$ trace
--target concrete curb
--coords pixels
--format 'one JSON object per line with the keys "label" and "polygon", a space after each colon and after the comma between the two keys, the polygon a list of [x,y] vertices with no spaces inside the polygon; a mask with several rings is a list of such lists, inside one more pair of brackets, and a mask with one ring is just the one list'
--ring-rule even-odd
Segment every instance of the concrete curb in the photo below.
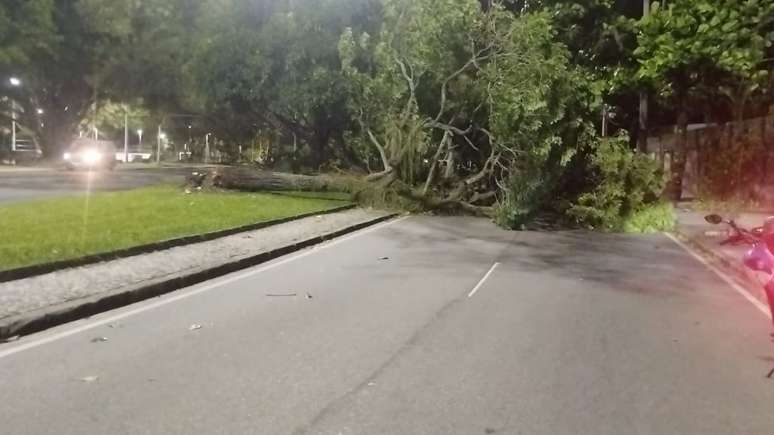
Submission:
{"label": "concrete curb", "polygon": [[185,245],[213,240],[243,232],[256,230],[301,219],[319,215],[331,214],[355,208],[354,203],[343,206],[321,211],[312,212],[269,221],[261,222],[209,233],[178,238],[97,254],[71,259],[0,271],[0,283],[31,277],[70,268],[83,266],[101,262],[134,256]]}
{"label": "concrete curb", "polygon": [[733,258],[719,253],[714,249],[706,245],[706,243],[688,235],[676,228],[672,233],[680,240],[696,250],[714,265],[719,267],[732,275],[739,284],[744,286],[752,295],[762,303],[767,304],[766,297],[754,272],[745,267],[740,258]]}
{"label": "concrete curb", "polygon": [[334,232],[321,235],[255,255],[241,258],[217,266],[187,271],[150,281],[134,287],[120,289],[112,292],[52,306],[0,320],[0,340],[19,335],[24,335],[40,331],[55,326],[141,301],[237,271],[254,266],[352,232],[395,218],[399,214],[393,213],[343,228]]}

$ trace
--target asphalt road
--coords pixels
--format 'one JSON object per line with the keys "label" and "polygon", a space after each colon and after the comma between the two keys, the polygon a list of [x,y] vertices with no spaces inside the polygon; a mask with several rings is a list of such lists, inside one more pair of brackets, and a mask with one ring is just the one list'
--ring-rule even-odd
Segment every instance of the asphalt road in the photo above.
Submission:
{"label": "asphalt road", "polygon": [[192,168],[185,167],[141,168],[119,168],[114,171],[101,171],[90,173],[86,171],[69,171],[49,168],[37,169],[23,169],[19,170],[7,169],[0,170],[0,203],[15,202],[54,196],[79,194],[83,194],[89,189],[96,191],[106,191],[127,190],[156,184],[184,182],[186,175],[190,174]]}
{"label": "asphalt road", "polygon": [[243,272],[0,346],[0,432],[12,434],[521,434],[768,434],[774,433],[774,381],[765,377],[774,365],[774,346],[768,336],[768,319],[664,235],[638,237],[577,232],[505,232],[480,219],[411,217]]}

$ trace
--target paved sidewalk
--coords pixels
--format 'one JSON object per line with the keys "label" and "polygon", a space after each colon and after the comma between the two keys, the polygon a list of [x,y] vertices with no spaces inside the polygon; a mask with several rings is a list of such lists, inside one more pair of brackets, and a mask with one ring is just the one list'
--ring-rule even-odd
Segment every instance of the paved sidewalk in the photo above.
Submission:
{"label": "paved sidewalk", "polygon": [[24,323],[53,311],[79,304],[92,302],[106,296],[130,292],[137,289],[206,271],[295,245],[313,238],[334,233],[385,217],[388,213],[359,209],[354,209],[342,212],[311,217],[209,241],[61,271],[0,284],[0,336],[9,334],[8,329],[19,329],[19,322]]}
{"label": "paved sidewalk", "polygon": [[[747,245],[720,245],[720,242],[726,238],[728,228],[726,224],[713,225],[706,222],[703,217],[712,212],[706,211],[696,211],[686,207],[681,207],[676,209],[677,226],[676,231],[682,239],[701,251],[729,271],[757,298],[762,302],[766,304],[766,298],[761,284],[768,277],[764,274],[754,272],[743,265],[742,260],[745,253],[751,248]],[[770,215],[762,213],[751,213],[747,212],[734,216],[722,216],[726,218],[731,218],[742,227],[750,228],[762,225],[764,220]]]}

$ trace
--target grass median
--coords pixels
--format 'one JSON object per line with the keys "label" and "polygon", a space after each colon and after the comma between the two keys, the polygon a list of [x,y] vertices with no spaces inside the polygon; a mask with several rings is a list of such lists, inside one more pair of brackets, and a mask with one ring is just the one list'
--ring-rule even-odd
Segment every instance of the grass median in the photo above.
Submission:
{"label": "grass median", "polygon": [[286,193],[278,194],[218,192],[195,192],[187,195],[180,188],[171,186],[158,186],[122,192],[98,193],[90,195],[41,200],[0,206],[0,270],[4,270],[97,254],[170,239],[200,234],[340,207],[348,203],[345,195],[333,194]]}

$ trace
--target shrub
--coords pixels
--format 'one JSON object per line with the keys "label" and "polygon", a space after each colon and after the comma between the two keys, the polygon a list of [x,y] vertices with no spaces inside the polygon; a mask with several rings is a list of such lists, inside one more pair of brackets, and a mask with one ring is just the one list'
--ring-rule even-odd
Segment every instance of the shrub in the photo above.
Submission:
{"label": "shrub", "polygon": [[675,218],[673,206],[669,203],[663,202],[653,204],[649,205],[625,217],[622,222],[621,228],[624,232],[633,233],[649,233],[673,230],[675,225]]}
{"label": "shrub", "polygon": [[509,177],[507,189],[504,192],[504,198],[497,207],[495,211],[495,222],[504,228],[517,229],[521,227],[529,221],[533,216],[539,205],[548,191],[549,183],[539,176],[531,176],[522,175]]}
{"label": "shrub", "polygon": [[565,213],[579,224],[589,227],[610,230],[620,229],[626,216],[636,216],[650,205],[657,202],[665,184],[664,176],[657,163],[645,155],[634,152],[628,147],[628,140],[624,135],[619,137],[599,140],[592,150],[586,157],[585,164],[587,177],[586,182],[587,190],[580,194]]}

